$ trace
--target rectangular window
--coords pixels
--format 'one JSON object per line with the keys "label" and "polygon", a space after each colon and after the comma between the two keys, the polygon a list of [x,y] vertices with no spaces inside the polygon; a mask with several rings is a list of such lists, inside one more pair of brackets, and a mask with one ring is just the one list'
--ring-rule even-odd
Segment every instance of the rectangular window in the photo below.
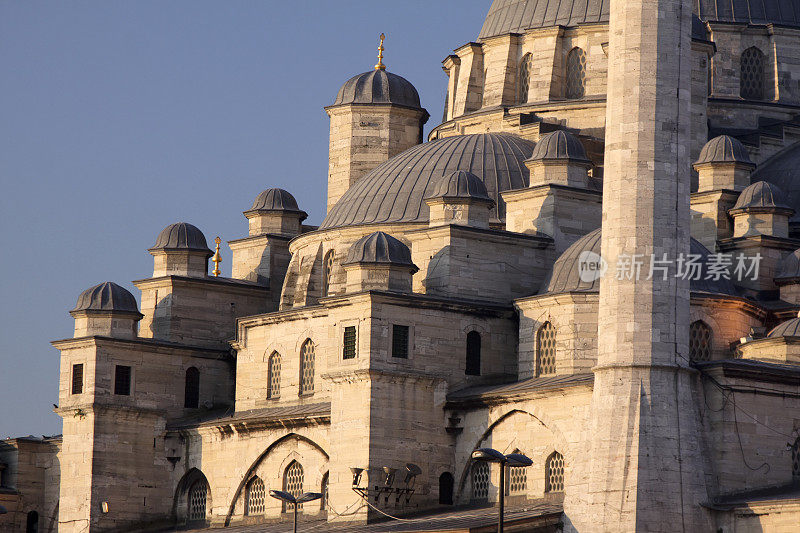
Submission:
{"label": "rectangular window", "polygon": [[408,357],[409,329],[409,326],[399,325],[393,325],[392,342],[392,357],[407,359]]}
{"label": "rectangular window", "polygon": [[71,393],[75,395],[83,393],[83,364],[72,364],[72,374]]}
{"label": "rectangular window", "polygon": [[348,326],[344,328],[343,345],[343,359],[352,359],[356,357],[356,326]]}
{"label": "rectangular window", "polygon": [[115,370],[114,393],[116,395],[122,395],[129,396],[131,387],[131,366],[116,365]]}

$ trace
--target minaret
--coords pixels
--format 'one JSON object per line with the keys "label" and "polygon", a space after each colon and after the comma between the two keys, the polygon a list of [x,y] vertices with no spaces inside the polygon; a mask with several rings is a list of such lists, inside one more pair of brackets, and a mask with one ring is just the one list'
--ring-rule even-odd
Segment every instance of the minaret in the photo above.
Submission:
{"label": "minaret", "polygon": [[[611,0],[610,9],[608,82],[602,220],[602,253],[610,268],[600,283],[598,350],[592,402],[587,486],[588,500],[581,505],[567,502],[568,515],[578,531],[605,531],[692,532],[710,530],[700,503],[706,500],[697,409],[692,391],[693,372],[688,366],[689,282],[675,277],[675,258],[689,252],[691,40],[691,3],[687,0]],[[642,259],[641,276],[617,276],[617,266],[636,255]],[[649,276],[651,255],[661,260],[665,253],[671,262],[667,276]]]}

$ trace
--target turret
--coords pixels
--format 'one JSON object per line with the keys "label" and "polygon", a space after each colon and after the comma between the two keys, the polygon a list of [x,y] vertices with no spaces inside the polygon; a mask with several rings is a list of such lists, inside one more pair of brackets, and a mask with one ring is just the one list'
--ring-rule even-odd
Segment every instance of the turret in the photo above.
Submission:
{"label": "turret", "polygon": [[251,208],[243,212],[249,223],[249,236],[254,236],[266,234],[280,234],[294,237],[300,234],[302,222],[307,218],[307,213],[299,209],[296,199],[287,191],[277,188],[270,188],[260,193],[256,198]]}
{"label": "turret", "polygon": [[412,261],[410,249],[402,242],[388,234],[378,231],[363,237],[354,243],[350,248],[346,259],[343,265],[347,274],[347,292],[351,293],[369,290],[388,290],[407,293],[412,291],[412,275],[419,270]]}
{"label": "turret", "polygon": [[201,230],[191,224],[180,222],[168,226],[158,235],[155,245],[148,250],[154,258],[154,266],[153,277],[158,277],[170,275],[177,275],[191,277],[206,277],[208,269],[208,259],[213,255]]}
{"label": "turret", "polygon": [[733,237],[740,237],[758,235],[764,235],[784,238],[788,238],[788,220],[795,211],[783,202],[784,195],[777,186],[763,181],[759,181],[749,186],[743,190],[734,206],[728,213],[734,218]]}
{"label": "turret", "polygon": [[105,282],[87,289],[80,294],[75,307],[69,312],[75,319],[74,337],[101,336],[130,339],[137,337],[137,324],[143,316],[139,311],[136,300],[132,294],[122,287],[112,282]]}
{"label": "turret", "polygon": [[489,197],[486,187],[481,179],[474,174],[463,170],[459,170],[443,178],[436,186],[424,199],[430,210],[429,223],[430,227],[446,224],[457,224],[482,228],[488,228],[491,210],[496,203]]}

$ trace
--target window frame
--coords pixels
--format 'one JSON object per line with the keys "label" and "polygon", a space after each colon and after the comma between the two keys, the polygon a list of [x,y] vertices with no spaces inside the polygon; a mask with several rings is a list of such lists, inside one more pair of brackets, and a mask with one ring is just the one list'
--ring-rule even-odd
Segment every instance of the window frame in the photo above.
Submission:
{"label": "window frame", "polygon": [[[413,326],[410,324],[399,322],[391,322],[389,330],[389,360],[395,362],[404,362],[412,360],[413,332]],[[395,331],[395,327],[406,328],[407,335],[406,350],[406,357],[394,356]]]}
{"label": "window frame", "polygon": [[[481,332],[476,329],[472,329],[465,334],[465,369],[464,374],[467,376],[480,376],[482,369],[482,349],[483,341]],[[470,338],[475,338],[477,335],[477,372],[469,372],[470,368],[470,350],[471,346],[470,342]]]}
{"label": "window frame", "polygon": [[[767,56],[761,48],[755,45],[752,45],[743,50],[739,56],[739,72],[740,78],[739,97],[745,100],[758,101],[763,101],[767,100]],[[744,73],[745,61],[745,54],[751,51],[757,52],[756,56],[760,62],[760,93],[745,91],[746,90]]]}
{"label": "window frame", "polygon": [[[274,400],[280,399],[281,393],[281,376],[283,368],[282,361],[282,355],[277,350],[273,350],[270,354],[267,359],[267,399]],[[278,362],[277,375],[277,380],[275,379],[274,370],[274,361],[276,358]],[[277,381],[277,387],[273,390],[273,381]]]}
{"label": "window frame", "polygon": [[[585,50],[579,46],[573,46],[567,53],[564,63],[564,98],[568,100],[580,100],[586,96],[586,79],[588,58]],[[573,86],[570,82],[570,72],[571,66],[570,62],[573,57],[578,57],[578,70],[581,74],[580,79],[580,84]],[[573,92],[578,86],[580,91]]]}
{"label": "window frame", "polygon": [[[184,408],[195,409],[200,407],[200,369],[193,365],[186,368],[184,374]],[[196,374],[196,398],[189,398],[189,375],[193,368]],[[188,405],[190,399],[195,399],[195,406]]]}
{"label": "window frame", "polygon": [[[78,363],[72,363],[70,370],[70,395],[82,395],[85,391],[85,370],[86,366],[84,362]],[[80,383],[80,389],[77,393],[75,390],[75,373],[76,367],[80,367],[81,372]]]}
{"label": "window frame", "polygon": [[[299,380],[298,395],[302,397],[311,396],[314,394],[315,390],[316,362],[316,345],[310,337],[304,340],[300,348],[299,375]],[[304,385],[304,375],[307,364],[305,354],[305,348],[309,343],[312,347],[312,365],[310,383],[310,389],[307,389]]]}
{"label": "window frame", "polygon": [[[134,390],[134,368],[132,365],[114,364],[113,383],[113,396],[125,396],[129,397],[133,396]],[[117,374],[119,368],[128,368],[128,376],[127,393],[118,392],[117,387]]]}
{"label": "window frame", "polygon": [[[537,330],[536,335],[535,352],[534,371],[535,377],[557,375],[558,370],[557,355],[557,341],[558,331],[554,324],[549,319],[541,324]],[[552,372],[545,372],[543,368],[542,361],[543,350],[542,347],[542,337],[543,333],[548,326],[552,331],[552,360]]]}
{"label": "window frame", "polygon": [[[360,334],[359,327],[360,321],[356,320],[352,320],[348,321],[341,321],[339,329],[339,337],[341,340],[339,355],[340,360],[343,362],[351,362],[358,359]],[[348,328],[354,328],[355,337],[354,344],[354,352],[352,357],[345,357],[345,338]]]}
{"label": "window frame", "polygon": [[[523,54],[518,66],[517,93],[517,105],[524,105],[529,102],[530,94],[531,71],[533,55],[529,52]],[[526,83],[523,84],[523,72],[525,72]]]}

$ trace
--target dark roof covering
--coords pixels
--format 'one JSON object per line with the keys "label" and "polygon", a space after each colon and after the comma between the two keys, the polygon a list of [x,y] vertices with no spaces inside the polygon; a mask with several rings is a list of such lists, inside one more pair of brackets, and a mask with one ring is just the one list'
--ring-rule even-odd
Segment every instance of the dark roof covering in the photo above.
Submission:
{"label": "dark roof covering", "polygon": [[167,425],[167,430],[173,430],[192,427],[221,425],[234,423],[263,422],[330,416],[330,401],[311,404],[291,405],[258,409],[243,411],[228,415],[228,411],[210,411],[175,420]]}
{"label": "dark roof covering", "polygon": [[728,135],[720,135],[708,141],[703,147],[695,164],[723,162],[736,162],[756,166],[751,160],[746,149],[740,141]]}
{"label": "dark roof covering", "polygon": [[763,207],[772,208],[790,208],[785,202],[785,195],[776,185],[763,181],[758,181],[745,188],[740,194],[732,210]]}
{"label": "dark roof covering", "polygon": [[[556,294],[570,292],[598,292],[600,285],[600,278],[584,281],[579,274],[579,260],[583,252],[592,252],[600,257],[601,253],[601,230],[599,228],[582,237],[565,250],[555,262],[549,277],[543,285],[542,294]],[[701,271],[698,279],[690,279],[690,291],[730,295],[737,295],[736,289],[730,281],[723,278],[717,280],[705,279],[706,275],[709,252],[700,242],[692,238],[690,242],[690,254],[699,255],[703,258]]]}
{"label": "dark roof covering", "polygon": [[489,196],[485,185],[479,177],[468,171],[459,170],[447,176],[443,177],[434,188],[425,198],[460,198],[485,200],[489,202],[494,202]]}
{"label": "dark roof covering", "polygon": [[76,306],[72,311],[114,311],[140,314],[135,297],[127,290],[119,285],[112,282],[105,282],[89,288],[82,292],[78,298]]}
{"label": "dark roof covering", "polygon": [[297,212],[302,212],[299,208],[296,199],[286,190],[278,188],[270,188],[260,193],[256,198],[250,210],[282,211]]}
{"label": "dark roof covering", "polygon": [[447,402],[458,402],[476,400],[485,400],[505,397],[532,392],[545,391],[560,388],[593,383],[593,373],[583,373],[581,374],[573,374],[532,378],[511,383],[475,386],[455,391],[447,395]]}
{"label": "dark roof covering", "polygon": [[413,267],[416,272],[416,267],[412,262],[410,248],[397,239],[381,231],[377,231],[358,239],[349,249],[346,260],[343,264],[358,263],[391,264]]}
{"label": "dark roof covering", "polygon": [[793,337],[800,336],[800,317],[796,317],[780,324],[770,331],[766,336],[772,338],[779,337]]}
{"label": "dark roof covering", "polygon": [[579,139],[570,133],[562,130],[557,130],[541,137],[536,145],[532,154],[529,160],[560,160],[589,161],[583,145]]}
{"label": "dark roof covering", "polygon": [[800,248],[792,253],[783,258],[779,265],[779,273],[776,277],[776,279],[791,278],[800,278]]}
{"label": "dark roof covering", "polygon": [[421,144],[404,151],[375,168],[355,183],[328,213],[319,229],[323,229],[362,224],[427,222],[429,215],[428,207],[422,199],[433,191],[441,178],[458,170],[466,170],[480,177],[486,186],[489,197],[499,203],[495,208],[498,218],[504,218],[504,203],[500,200],[499,192],[527,187],[529,183],[529,171],[523,162],[532,154],[534,143],[516,136],[507,134],[484,133],[449,137]]}
{"label": "dark roof covering", "polygon": [[340,89],[333,105],[350,104],[354,103],[361,104],[393,104],[416,108],[421,108],[419,94],[413,85],[403,77],[383,70],[372,70],[355,76],[348,80]]}
{"label": "dark roof covering", "polygon": [[172,224],[163,229],[158,236],[155,245],[149,250],[159,250],[163,249],[180,250],[203,251],[210,253],[204,233],[194,225],[184,222]]}
{"label": "dark roof covering", "polygon": [[751,176],[752,181],[763,180],[778,186],[784,194],[783,201],[796,211],[791,220],[793,222],[800,222],[800,145],[794,145],[772,157],[758,166]]}
{"label": "dark roof covering", "polygon": [[[572,26],[585,23],[608,22],[611,0],[494,0],[491,6],[479,35],[479,39],[510,33],[523,33],[526,29],[541,28],[559,25]],[[800,3],[795,0],[693,0],[693,13],[704,21],[712,21],[757,24],[767,24],[772,23],[793,26],[800,26]],[[693,37],[705,39],[705,28],[693,21],[692,28]]]}

